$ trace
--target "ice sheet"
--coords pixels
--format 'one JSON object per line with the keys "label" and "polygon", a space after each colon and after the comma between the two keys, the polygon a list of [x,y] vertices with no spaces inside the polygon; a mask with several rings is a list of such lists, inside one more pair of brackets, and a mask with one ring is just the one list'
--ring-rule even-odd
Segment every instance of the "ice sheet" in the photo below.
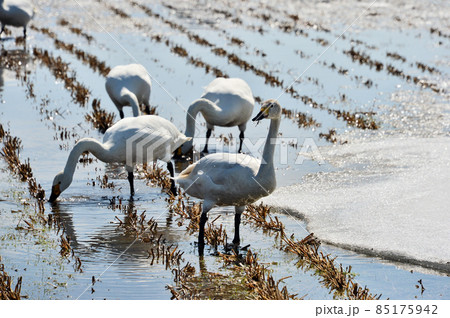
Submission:
{"label": "ice sheet", "polygon": [[305,177],[302,183],[277,189],[271,196],[262,200],[268,204],[291,209],[300,213],[307,219],[309,231],[313,232],[322,240],[372,251],[385,255],[389,254],[429,262],[436,262],[450,266],[450,174],[450,138],[444,136],[435,138],[411,138],[389,137],[374,141],[360,140],[347,145],[321,148],[322,154],[333,166],[338,167],[337,171],[316,174]]}

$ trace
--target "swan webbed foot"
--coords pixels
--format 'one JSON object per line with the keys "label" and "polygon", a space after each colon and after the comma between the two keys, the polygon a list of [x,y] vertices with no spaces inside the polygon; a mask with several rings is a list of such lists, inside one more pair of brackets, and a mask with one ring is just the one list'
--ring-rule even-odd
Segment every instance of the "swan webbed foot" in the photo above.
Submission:
{"label": "swan webbed foot", "polygon": [[246,245],[242,247],[240,247],[240,250],[245,251],[247,251],[250,246],[250,244],[249,244],[247,245]]}
{"label": "swan webbed foot", "polygon": [[225,244],[224,245],[224,249],[226,253],[230,252],[231,251],[235,251],[236,253],[239,248],[239,244],[231,243],[227,243]]}
{"label": "swan webbed foot", "polygon": [[232,243],[228,243],[224,245],[224,249],[226,253],[233,251],[237,254],[239,254],[240,251],[247,251],[250,246],[250,244],[247,245],[242,247],[238,244]]}

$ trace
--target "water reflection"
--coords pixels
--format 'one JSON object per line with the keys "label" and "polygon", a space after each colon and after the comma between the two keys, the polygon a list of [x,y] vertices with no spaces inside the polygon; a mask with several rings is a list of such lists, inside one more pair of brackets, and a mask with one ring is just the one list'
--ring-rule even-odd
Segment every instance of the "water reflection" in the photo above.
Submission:
{"label": "water reflection", "polygon": [[79,246],[77,239],[76,233],[73,222],[72,214],[69,209],[67,205],[61,204],[57,201],[54,201],[51,205],[51,211],[52,213],[48,216],[54,218],[57,222],[61,224],[70,240],[70,244],[72,249],[77,249]]}
{"label": "water reflection", "polygon": [[[26,79],[27,71],[27,66],[31,60],[31,58],[26,48],[22,49],[17,49],[7,50],[2,47],[0,57],[0,91],[2,93],[5,82],[12,81],[18,79],[22,81]],[[14,76],[11,75],[13,72]]]}
{"label": "water reflection", "polygon": [[[60,221],[70,241],[71,248],[84,257],[97,259],[99,253],[106,259],[111,256],[116,256],[126,252],[123,257],[134,262],[140,263],[147,258],[147,251],[150,247],[148,243],[143,242],[136,237],[142,237],[146,232],[137,234],[133,229],[133,213],[139,218],[145,215],[145,223],[153,217],[158,222],[157,236],[162,235],[164,244],[176,244],[185,238],[185,233],[177,227],[172,227],[173,214],[168,211],[161,210],[159,206],[154,205],[152,200],[146,201],[136,201],[131,198],[127,200],[112,197],[102,201],[91,198],[89,202],[83,202],[83,209],[79,210],[79,202],[57,201],[51,205],[52,216]],[[121,224],[128,224],[122,227]]]}

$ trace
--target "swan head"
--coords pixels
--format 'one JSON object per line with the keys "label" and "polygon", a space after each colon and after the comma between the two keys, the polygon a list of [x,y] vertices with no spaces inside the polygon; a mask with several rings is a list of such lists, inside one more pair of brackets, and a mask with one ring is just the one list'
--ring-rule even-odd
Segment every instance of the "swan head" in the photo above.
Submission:
{"label": "swan head", "polygon": [[277,100],[273,99],[270,99],[263,102],[260,111],[252,120],[253,121],[259,121],[265,118],[272,119],[278,119],[281,117],[282,109],[281,105],[279,104]]}
{"label": "swan head", "polygon": [[53,181],[52,189],[51,194],[49,200],[49,202],[53,202],[58,198],[61,193],[69,187],[72,181],[72,179],[67,177],[62,170],[61,172],[56,175]]}
{"label": "swan head", "polygon": [[175,155],[181,158],[183,155],[187,155],[192,156],[193,146],[193,139],[191,138],[184,143],[175,151]]}

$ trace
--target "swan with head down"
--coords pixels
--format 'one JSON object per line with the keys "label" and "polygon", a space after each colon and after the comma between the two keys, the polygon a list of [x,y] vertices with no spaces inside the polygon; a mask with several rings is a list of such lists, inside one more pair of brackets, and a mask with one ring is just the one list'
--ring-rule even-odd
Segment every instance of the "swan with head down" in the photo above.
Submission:
{"label": "swan with head down", "polygon": [[141,112],[139,107],[142,103],[145,107],[145,112],[150,115],[150,107],[151,81],[150,77],[144,66],[139,64],[131,64],[127,65],[119,65],[110,70],[107,76],[105,87],[109,96],[119,111],[120,117],[124,119],[123,106],[131,106],[133,112],[133,116],[139,116]]}
{"label": "swan with head down", "polygon": [[[133,169],[135,164],[159,160],[167,162],[167,167],[173,179],[174,173],[173,166],[171,162],[172,153],[185,142],[191,139],[183,134],[169,121],[161,117],[152,115],[131,117],[120,120],[106,131],[102,143],[92,138],[84,138],[78,141],[70,153],[64,169],[55,176],[49,201],[52,202],[56,200],[62,192],[68,188],[72,182],[77,163],[80,156],[85,152],[89,152],[102,162],[109,163],[117,163],[124,164],[128,174],[128,179],[130,186],[130,193],[134,196],[134,180]],[[176,195],[176,190],[174,181],[172,178],[171,192]]]}

